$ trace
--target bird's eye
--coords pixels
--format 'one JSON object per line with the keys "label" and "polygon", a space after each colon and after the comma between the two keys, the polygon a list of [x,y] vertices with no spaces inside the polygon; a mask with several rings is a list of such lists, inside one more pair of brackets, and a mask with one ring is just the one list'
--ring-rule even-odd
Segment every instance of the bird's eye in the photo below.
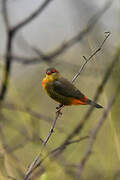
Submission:
{"label": "bird's eye", "polygon": [[47,75],[50,75],[54,73],[58,73],[59,72],[55,69],[48,69],[46,72]]}
{"label": "bird's eye", "polygon": [[49,70],[47,71],[46,72],[47,75],[49,75],[53,73]]}

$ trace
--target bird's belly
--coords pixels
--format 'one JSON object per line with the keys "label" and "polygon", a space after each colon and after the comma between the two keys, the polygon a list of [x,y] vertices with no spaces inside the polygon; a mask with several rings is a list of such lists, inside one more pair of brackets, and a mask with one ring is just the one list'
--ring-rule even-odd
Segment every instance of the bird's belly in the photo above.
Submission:
{"label": "bird's belly", "polygon": [[59,103],[65,105],[71,105],[71,102],[69,97],[66,97],[57,93],[51,88],[49,87],[50,88],[46,88],[48,95],[53,99]]}

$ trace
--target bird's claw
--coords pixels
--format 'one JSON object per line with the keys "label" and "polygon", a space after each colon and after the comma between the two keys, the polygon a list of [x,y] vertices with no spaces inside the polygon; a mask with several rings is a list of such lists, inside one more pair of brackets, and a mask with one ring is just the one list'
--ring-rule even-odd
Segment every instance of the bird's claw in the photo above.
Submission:
{"label": "bird's claw", "polygon": [[61,116],[62,116],[62,112],[61,111],[64,106],[65,105],[60,104],[57,108],[56,106],[57,111],[55,112],[57,113]]}
{"label": "bird's claw", "polygon": [[55,108],[58,110],[64,105],[60,104]]}

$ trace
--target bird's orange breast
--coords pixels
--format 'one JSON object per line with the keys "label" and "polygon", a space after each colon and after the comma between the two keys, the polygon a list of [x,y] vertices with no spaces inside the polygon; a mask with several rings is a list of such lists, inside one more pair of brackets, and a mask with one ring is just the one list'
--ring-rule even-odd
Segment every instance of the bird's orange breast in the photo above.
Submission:
{"label": "bird's orange breast", "polygon": [[42,82],[42,87],[45,88],[47,81],[45,77]]}

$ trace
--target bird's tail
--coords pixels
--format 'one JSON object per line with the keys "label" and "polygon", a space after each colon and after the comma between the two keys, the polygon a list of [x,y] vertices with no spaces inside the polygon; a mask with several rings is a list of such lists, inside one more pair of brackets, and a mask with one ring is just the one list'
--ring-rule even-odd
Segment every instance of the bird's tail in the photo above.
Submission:
{"label": "bird's tail", "polygon": [[104,108],[102,106],[94,102],[95,101],[88,100],[88,102],[87,103],[94,106],[94,107],[99,108]]}

